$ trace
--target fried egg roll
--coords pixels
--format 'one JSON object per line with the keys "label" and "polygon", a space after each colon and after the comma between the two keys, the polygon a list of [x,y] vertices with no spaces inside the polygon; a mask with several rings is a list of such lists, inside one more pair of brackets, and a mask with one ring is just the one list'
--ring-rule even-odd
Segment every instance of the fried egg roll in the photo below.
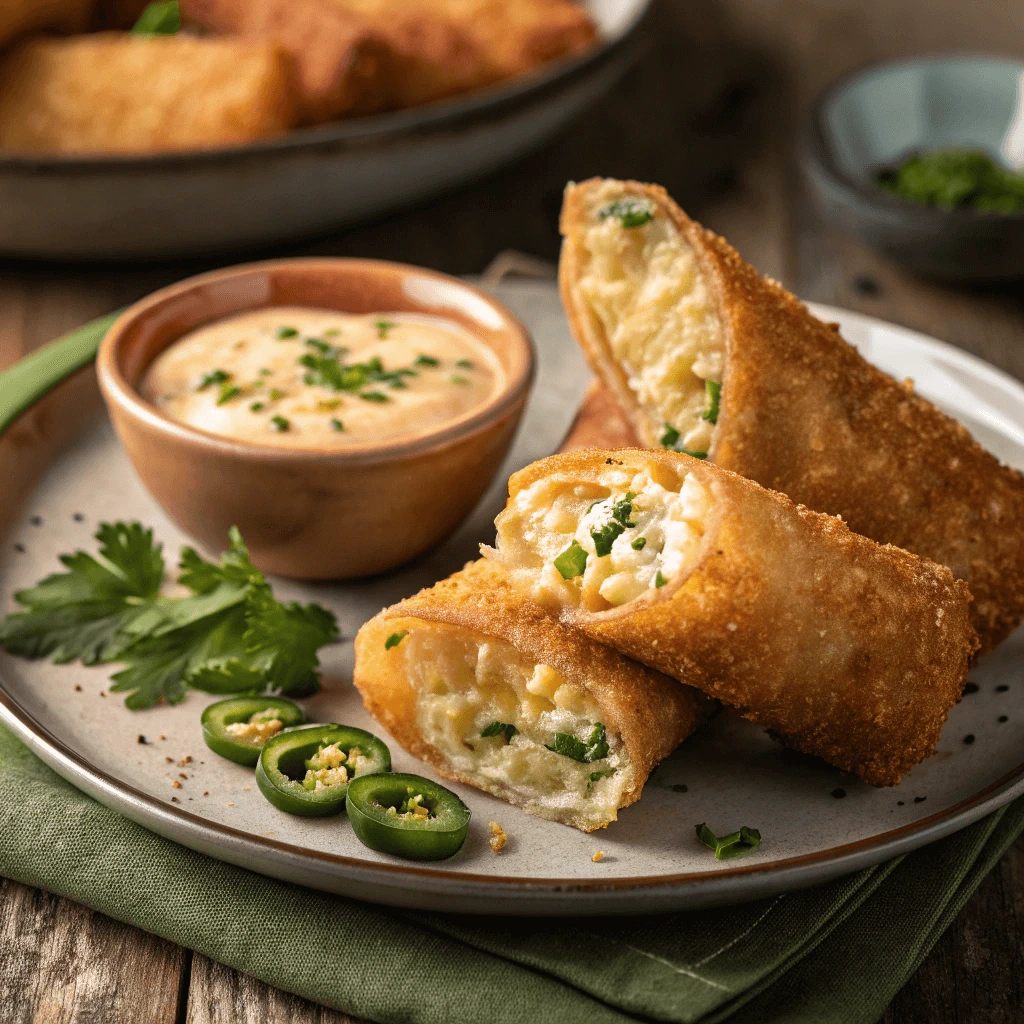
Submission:
{"label": "fried egg roll", "polygon": [[408,752],[432,765],[443,777],[472,785],[522,808],[528,813],[591,831],[616,820],[618,810],[636,801],[654,765],[674,750],[704,718],[712,705],[698,693],[619,654],[550,615],[511,586],[498,566],[481,559],[431,588],[385,610],[364,625],[357,635],[354,681],[368,710]]}
{"label": "fried egg roll", "polygon": [[99,33],[67,39],[41,38],[26,40],[0,60],[0,149],[28,153],[92,154],[97,153],[141,154],[196,149],[251,142],[286,130],[294,120],[289,58],[275,45],[236,40],[171,36],[140,37],[121,33]]}
{"label": "fried egg roll", "polygon": [[967,586],[943,566],[854,534],[837,518],[816,513],[735,474],[686,455],[642,449],[583,449],[541,460],[510,478],[508,506],[497,518],[497,548],[484,553],[507,569],[512,583],[526,595],[594,638],[731,706],[802,751],[817,755],[875,785],[892,785],[933,750],[949,709],[959,701],[976,638],[969,620]]}
{"label": "fried egg roll", "polygon": [[54,30],[69,33],[85,31],[93,12],[96,0],[3,0],[0,4],[0,48],[4,47],[19,36],[27,32],[43,30]]}
{"label": "fried egg roll", "polygon": [[970,587],[974,600],[972,616],[985,653],[1008,635],[1024,618],[1024,478],[983,449],[959,423],[867,362],[831,325],[821,322],[779,284],[759,275],[728,243],[691,220],[660,187],[595,178],[567,189],[562,214],[561,293],[573,330],[595,370],[614,393],[643,444],[706,453],[708,459],[819,511],[841,516],[851,529],[882,543],[894,544],[947,566]]}

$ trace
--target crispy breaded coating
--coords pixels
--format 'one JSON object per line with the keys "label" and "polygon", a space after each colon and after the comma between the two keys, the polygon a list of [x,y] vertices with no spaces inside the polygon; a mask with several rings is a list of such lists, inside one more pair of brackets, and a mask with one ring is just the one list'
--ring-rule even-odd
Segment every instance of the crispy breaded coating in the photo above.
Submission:
{"label": "crispy breaded coating", "polygon": [[84,31],[88,25],[96,0],[1,0],[0,5],[0,48],[4,47],[23,34],[41,30],[52,30],[69,33]]}
{"label": "crispy breaded coating", "polygon": [[99,153],[144,154],[241,144],[274,135],[289,128],[295,120],[288,55],[276,45],[229,39],[203,39],[180,36],[139,37],[118,33],[101,33],[67,39],[34,38],[21,43],[0,60],[0,149],[24,153],[94,154]]}
{"label": "crispy breaded coating", "polygon": [[[593,637],[732,706],[793,745],[879,786],[896,784],[910,768],[932,752],[949,709],[960,700],[969,659],[978,644],[968,616],[968,588],[941,565],[854,534],[842,521],[793,504],[789,499],[719,467],[681,454],[645,449],[583,449],[538,461],[510,478],[508,506],[498,517],[498,550],[484,552],[508,570],[512,583]],[[591,544],[585,567],[565,563],[553,574],[551,558],[601,516],[600,506],[631,497],[632,507],[612,506],[621,525],[610,553],[600,558]],[[617,599],[632,560],[632,578],[651,579],[635,598]],[[671,562],[672,538],[687,557]],[[627,567],[625,574],[602,571],[605,563]]]}
{"label": "crispy breaded coating", "polygon": [[310,123],[420,105],[473,90],[528,71],[545,62],[589,46],[595,35],[594,23],[582,8],[565,0],[221,0],[181,0],[182,12],[218,33],[279,40],[295,58],[302,95],[303,121]]}
{"label": "crispy breaded coating", "polygon": [[[407,751],[432,765],[444,777],[479,787],[532,813],[589,831],[615,820],[617,810],[636,801],[653,766],[676,748],[709,713],[711,706],[700,694],[621,655],[547,613],[512,587],[498,565],[479,559],[447,579],[378,614],[357,633],[354,681],[369,711]],[[591,782],[590,772],[607,770],[607,760],[581,765],[528,738],[529,729],[544,730],[548,721],[569,722],[570,707],[582,714],[590,704],[612,739],[613,773]],[[519,732],[506,746],[501,737],[480,737],[480,714],[488,721],[487,700],[505,701],[500,711],[504,724],[519,720]],[[516,695],[501,685],[521,664],[533,672],[530,691]],[[442,749],[444,732],[430,732],[437,718],[460,727],[452,749]],[[533,704],[531,726],[522,719],[520,704]],[[505,751],[512,769],[504,771],[494,754]],[[465,665],[451,652],[470,651],[473,664]],[[582,782],[573,790],[573,779],[582,772]],[[401,635],[399,642],[387,646],[388,638]]]}
{"label": "crispy breaded coating", "polygon": [[[573,330],[596,372],[612,390],[644,444],[657,447],[671,411],[686,414],[680,396],[707,377],[721,382],[720,409],[707,451],[711,460],[814,509],[842,517],[853,530],[880,542],[895,544],[947,566],[970,587],[974,600],[972,616],[985,653],[1006,637],[1024,618],[1024,478],[981,447],[960,424],[905,386],[877,369],[779,284],[760,275],[725,241],[689,218],[659,186],[594,179],[567,189],[562,215],[561,291]],[[624,198],[649,204],[652,220],[622,232],[622,274],[608,288],[622,290],[631,278],[645,299],[646,339],[680,362],[659,380],[656,365],[645,365],[632,376],[609,342],[641,313],[634,307],[620,320],[595,303],[594,278],[607,276],[590,242],[608,204]],[[646,300],[655,288],[680,289],[681,300],[665,310]],[[673,233],[685,252],[670,269],[665,254]],[[691,409],[706,401],[701,393],[690,393]],[[703,366],[691,362],[703,341]],[[684,338],[695,347],[685,356],[678,340]],[[658,244],[639,245],[647,237]]]}

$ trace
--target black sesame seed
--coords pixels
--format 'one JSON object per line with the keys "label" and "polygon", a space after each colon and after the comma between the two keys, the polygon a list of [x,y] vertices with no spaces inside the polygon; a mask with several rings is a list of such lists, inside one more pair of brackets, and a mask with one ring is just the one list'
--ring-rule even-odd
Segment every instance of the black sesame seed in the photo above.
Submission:
{"label": "black sesame seed", "polygon": [[84,514],[75,512],[72,517],[74,521],[79,522],[84,521]]}
{"label": "black sesame seed", "polygon": [[901,800],[897,802],[898,804],[898,806],[904,806],[904,801]]}
{"label": "black sesame seed", "polygon": [[919,796],[921,797],[915,797],[914,800],[915,803],[919,803],[924,802],[927,798],[923,796]]}
{"label": "black sesame seed", "polygon": [[43,522],[42,517],[37,515],[33,515],[29,520],[31,525],[37,527],[41,526]]}
{"label": "black sesame seed", "polygon": [[963,744],[968,745],[975,743],[975,736],[972,734],[968,734],[963,737]]}
{"label": "black sesame seed", "polygon": [[1004,723],[1008,721],[1008,716],[1004,715],[1000,715],[998,719],[999,724],[1000,723]]}
{"label": "black sesame seed", "polygon": [[853,280],[853,288],[856,293],[863,296],[872,297],[879,295],[880,289],[878,282],[871,276],[867,274],[858,274]]}
{"label": "black sesame seed", "polygon": [[1006,692],[1009,690],[1009,686],[1006,684],[1002,684],[996,687],[996,692]]}
{"label": "black sesame seed", "polygon": [[143,734],[138,734],[136,742],[141,745],[145,745],[149,742]]}
{"label": "black sesame seed", "polygon": [[963,693],[966,695],[977,693],[979,690],[979,685],[973,682],[967,682],[964,687]]}
{"label": "black sesame seed", "polygon": [[831,794],[833,798],[840,799],[845,798],[847,794],[843,788],[838,787],[833,789]]}
{"label": "black sesame seed", "polygon": [[24,545],[19,542],[14,544],[13,547],[14,551],[18,553],[25,553],[25,549]]}

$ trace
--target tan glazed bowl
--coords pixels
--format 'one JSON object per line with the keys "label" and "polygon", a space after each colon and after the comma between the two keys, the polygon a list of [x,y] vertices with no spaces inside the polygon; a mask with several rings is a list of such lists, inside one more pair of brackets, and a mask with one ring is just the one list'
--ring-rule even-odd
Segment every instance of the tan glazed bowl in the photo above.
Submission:
{"label": "tan glazed bowl", "polygon": [[[115,430],[143,484],[175,522],[212,552],[225,549],[230,526],[240,528],[256,566],[269,573],[300,579],[348,579],[380,573],[401,565],[439,543],[462,522],[486,490],[509,448],[527,398],[534,373],[533,345],[524,327],[508,310],[479,290],[455,278],[411,266],[372,260],[340,259],[291,259],[240,266],[197,276],[154,293],[126,310],[105,338],[96,360],[99,382]],[[444,317],[468,331],[494,352],[504,371],[504,386],[483,406],[429,431],[372,445],[348,446],[334,451],[276,448],[224,438],[170,419],[141,397],[138,389],[149,366],[160,352],[194,328],[224,317],[264,307],[285,305],[313,307],[355,313],[400,312]]]}

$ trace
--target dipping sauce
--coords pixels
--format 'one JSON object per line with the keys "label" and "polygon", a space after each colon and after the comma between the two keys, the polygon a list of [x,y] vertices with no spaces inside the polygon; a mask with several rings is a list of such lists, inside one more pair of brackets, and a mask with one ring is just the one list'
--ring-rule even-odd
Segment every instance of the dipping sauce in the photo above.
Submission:
{"label": "dipping sauce", "polygon": [[438,318],[394,313],[355,315],[311,308],[271,307],[220,320],[190,332],[161,353],[146,373],[141,394],[168,417],[217,435],[241,441],[281,447],[332,449],[374,443],[435,430],[485,404],[502,385],[502,370],[492,351],[456,324]]}

